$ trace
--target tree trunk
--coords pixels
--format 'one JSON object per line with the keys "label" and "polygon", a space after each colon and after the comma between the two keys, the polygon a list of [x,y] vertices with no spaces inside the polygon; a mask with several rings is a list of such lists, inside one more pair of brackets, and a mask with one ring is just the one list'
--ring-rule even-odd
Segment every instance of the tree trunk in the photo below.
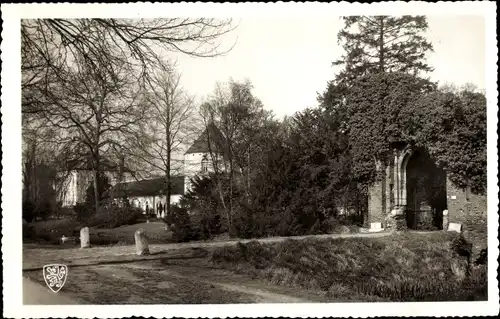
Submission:
{"label": "tree trunk", "polygon": [[170,120],[170,110],[167,110],[167,116],[166,139],[167,148],[166,157],[166,192],[165,197],[166,195],[165,205],[164,210],[165,208],[165,217],[171,217],[171,210],[170,199],[172,191],[171,174],[171,156],[172,148]]}
{"label": "tree trunk", "polygon": [[246,176],[247,180],[246,183],[246,187],[247,203],[250,204],[250,166],[250,151],[251,153],[250,143],[248,148],[247,165],[247,172]]}
{"label": "tree trunk", "polygon": [[101,186],[99,182],[100,164],[99,154],[95,153],[93,158],[94,162],[93,169],[94,188],[95,204],[96,214],[99,209],[100,205],[100,186]]}
{"label": "tree trunk", "polygon": [[384,44],[384,17],[380,17],[380,31],[379,46],[379,50],[380,60],[379,62],[380,72],[384,72],[385,71],[385,67]]}
{"label": "tree trunk", "polygon": [[232,223],[233,209],[233,182],[234,178],[233,165],[232,157],[229,161],[229,203],[228,216],[229,238],[233,237]]}
{"label": "tree trunk", "polygon": [[95,204],[95,208],[96,212],[98,211],[100,206],[99,191],[99,180],[98,182],[99,177],[99,173],[97,168],[96,168],[94,169],[93,170],[93,178],[94,190]]}
{"label": "tree trunk", "polygon": [[164,208],[166,217],[170,217],[171,213],[170,196],[171,198],[171,179],[170,172],[169,170],[165,177],[166,181],[166,199]]}

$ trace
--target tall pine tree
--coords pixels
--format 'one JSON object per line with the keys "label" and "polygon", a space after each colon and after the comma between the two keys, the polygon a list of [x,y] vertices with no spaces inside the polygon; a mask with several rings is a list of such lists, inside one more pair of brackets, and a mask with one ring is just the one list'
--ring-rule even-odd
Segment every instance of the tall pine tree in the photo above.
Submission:
{"label": "tall pine tree", "polygon": [[432,44],[423,36],[428,27],[426,16],[351,16],[343,18],[345,24],[343,29],[338,34],[338,41],[346,53],[331,64],[342,67],[334,80],[329,82],[327,88],[323,94],[319,96],[318,100],[322,107],[328,110],[335,110],[340,117],[344,114],[343,105],[345,101],[346,90],[351,86],[354,80],[364,75],[382,72],[400,72],[407,73],[417,76],[434,69],[425,62],[425,54],[433,50]]}
{"label": "tall pine tree", "polygon": [[344,65],[336,80],[351,80],[368,73],[389,72],[399,72],[408,73],[416,76],[423,72],[428,72],[433,70],[425,61],[425,54],[433,49],[432,44],[424,38],[423,34],[428,28],[426,16],[402,16],[398,17],[392,16],[354,16],[344,17],[345,27],[338,34],[338,39],[346,53],[339,59],[333,62],[333,65]]}

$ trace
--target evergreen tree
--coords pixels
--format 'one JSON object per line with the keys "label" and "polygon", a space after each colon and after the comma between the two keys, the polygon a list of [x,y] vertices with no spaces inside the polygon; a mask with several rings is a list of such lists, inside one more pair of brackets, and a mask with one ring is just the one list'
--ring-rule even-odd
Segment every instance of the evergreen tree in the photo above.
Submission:
{"label": "evergreen tree", "polygon": [[345,53],[341,58],[333,62],[333,65],[344,65],[343,69],[338,75],[337,80],[349,81],[368,73],[387,72],[398,72],[409,73],[416,76],[423,72],[428,72],[433,70],[425,61],[425,54],[433,49],[432,44],[421,35],[427,30],[428,24],[425,16],[353,16],[344,18],[345,28],[338,33],[338,40],[343,46]]}
{"label": "evergreen tree", "polygon": [[332,63],[335,66],[342,66],[334,81],[330,81],[324,93],[317,98],[323,108],[335,112],[337,116],[345,117],[345,94],[355,79],[367,74],[382,72],[398,72],[407,73],[417,76],[421,73],[429,72],[433,70],[425,61],[425,54],[433,50],[432,44],[423,36],[428,27],[426,16],[351,16],[343,18],[345,26],[338,34],[338,41],[342,46],[345,52],[340,58]]}

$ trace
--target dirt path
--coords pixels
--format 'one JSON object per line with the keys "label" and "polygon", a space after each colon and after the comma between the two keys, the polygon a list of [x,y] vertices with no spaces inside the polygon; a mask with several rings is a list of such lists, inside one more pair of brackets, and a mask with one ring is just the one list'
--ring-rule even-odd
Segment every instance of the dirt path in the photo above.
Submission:
{"label": "dirt path", "polygon": [[[172,264],[166,263],[161,260],[150,260],[114,265],[90,265],[74,268],[69,271],[66,283],[59,294],[63,293],[68,299],[64,303],[56,298],[55,294],[41,287],[43,280],[40,271],[25,271],[24,275],[30,278],[30,282],[40,289],[32,297],[31,304],[83,303],[92,304],[203,304],[210,303],[214,304],[227,303],[291,303],[318,302],[324,300],[320,296],[284,287],[274,285],[225,270],[208,268],[202,265],[202,260],[193,259],[184,261],[180,264]],[[46,299],[49,297],[56,299]]]}
{"label": "dirt path", "polygon": [[[314,293],[275,285],[226,270],[212,268],[204,263],[208,248],[246,243],[252,240],[240,240],[236,241],[202,242],[154,245],[150,245],[151,256],[135,256],[135,246],[120,246],[94,247],[87,249],[77,249],[73,248],[61,249],[27,245],[23,246],[23,275],[33,280],[38,287],[27,283],[28,298],[39,304],[50,304],[54,302],[104,304],[189,304],[212,303],[275,303],[318,302],[325,301],[323,297]],[[52,292],[42,291],[45,286],[41,271],[44,264],[65,263],[69,268],[67,282],[59,294],[67,296],[61,299],[56,298]],[[387,236],[391,233],[369,233],[363,234],[326,235],[311,236],[266,238],[256,240],[262,243],[268,243],[311,238],[346,238],[363,237],[370,238]]]}
{"label": "dirt path", "polygon": [[62,293],[56,293],[52,292],[49,288],[33,281],[23,276],[23,304],[28,305],[34,305],[38,304],[49,305],[61,305],[78,304],[79,302],[67,296]]}

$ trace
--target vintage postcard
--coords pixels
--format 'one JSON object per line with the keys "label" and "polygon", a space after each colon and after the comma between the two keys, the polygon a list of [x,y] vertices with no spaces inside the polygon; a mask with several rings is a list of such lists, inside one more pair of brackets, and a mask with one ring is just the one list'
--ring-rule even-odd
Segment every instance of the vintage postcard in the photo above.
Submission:
{"label": "vintage postcard", "polygon": [[134,316],[155,317],[277,317],[474,316],[498,314],[498,204],[496,3],[492,2],[395,2],[367,4],[321,3],[36,4],[2,5],[2,208],[3,316],[15,318],[77,317],[117,318]]}

